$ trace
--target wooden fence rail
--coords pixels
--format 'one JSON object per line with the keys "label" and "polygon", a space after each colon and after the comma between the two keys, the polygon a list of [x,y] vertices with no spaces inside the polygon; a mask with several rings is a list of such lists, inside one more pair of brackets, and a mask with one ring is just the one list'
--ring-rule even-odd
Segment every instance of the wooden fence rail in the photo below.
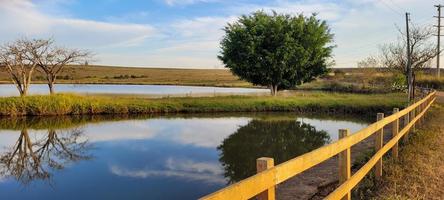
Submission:
{"label": "wooden fence rail", "polygon": [[[436,92],[430,92],[426,97],[402,110],[395,108],[392,115],[385,117],[383,113],[378,113],[378,121],[359,131],[354,134],[349,135],[349,131],[345,129],[339,131],[339,139],[335,142],[312,151],[275,166],[272,158],[260,158],[257,162],[258,173],[255,175],[201,198],[201,200],[223,200],[221,199],[234,200],[248,199],[255,197],[262,199],[274,200],[275,196],[275,187],[284,181],[334,156],[339,155],[339,174],[340,186],[325,198],[328,199],[350,199],[350,191],[375,167],[375,178],[382,177],[382,158],[391,148],[393,157],[397,158],[398,154],[398,143],[401,138],[408,139],[408,133],[415,128],[415,125],[422,122],[424,115],[436,99]],[[350,155],[351,147],[372,135],[375,135],[375,155],[355,173],[351,176]],[[383,146],[383,128],[392,123],[392,139]],[[404,119],[404,127],[399,131],[399,120]]]}

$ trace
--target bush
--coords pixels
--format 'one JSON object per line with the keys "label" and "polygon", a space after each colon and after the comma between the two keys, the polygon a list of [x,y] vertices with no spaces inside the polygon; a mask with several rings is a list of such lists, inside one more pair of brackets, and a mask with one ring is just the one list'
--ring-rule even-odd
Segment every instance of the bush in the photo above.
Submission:
{"label": "bush", "polygon": [[403,91],[407,89],[406,80],[405,76],[401,74],[394,74],[392,77],[392,89],[396,91]]}

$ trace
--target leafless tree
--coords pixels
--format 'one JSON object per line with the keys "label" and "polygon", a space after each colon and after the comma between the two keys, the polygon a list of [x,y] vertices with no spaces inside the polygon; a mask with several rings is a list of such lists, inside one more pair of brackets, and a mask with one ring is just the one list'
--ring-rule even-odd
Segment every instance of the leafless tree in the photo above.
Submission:
{"label": "leafless tree", "polygon": [[32,51],[33,60],[37,65],[39,70],[45,74],[48,86],[51,94],[55,93],[54,89],[54,85],[56,81],[58,75],[65,69],[67,65],[72,64],[79,64],[87,62],[87,59],[91,57],[92,54],[89,51],[59,47],[54,45],[54,39],[47,39],[45,45],[33,52]]}
{"label": "leafless tree", "polygon": [[34,180],[48,180],[52,177],[50,171],[63,169],[66,165],[83,160],[87,160],[93,158],[86,153],[91,147],[86,139],[82,141],[82,131],[78,129],[66,132],[60,132],[58,133],[54,130],[48,130],[46,137],[32,140],[26,128],[23,128],[16,143],[7,151],[0,156],[0,176],[10,176],[15,178],[23,184],[28,184]]}
{"label": "leafless tree", "polygon": [[21,96],[26,96],[28,92],[31,83],[32,75],[36,68],[38,64],[33,61],[33,54],[41,55],[42,47],[46,46],[48,41],[42,40],[34,40],[20,39],[13,42],[0,47],[0,62],[4,67],[9,74],[13,83],[15,84]]}
{"label": "leafless tree", "polygon": [[380,63],[379,63],[377,58],[372,56],[371,56],[369,57],[368,57],[362,60],[358,61],[357,66],[358,68],[365,69],[374,69],[379,67]]}
{"label": "leafless tree", "polygon": [[[430,67],[430,63],[433,58],[437,55],[436,47],[431,40],[432,32],[430,28],[428,28],[417,26],[413,26],[410,30],[410,47],[411,56],[412,80],[412,87],[415,88],[416,82],[416,73],[422,70],[422,69]],[[407,46],[407,38],[406,34],[400,31],[401,35],[397,42],[389,44],[384,45],[380,48],[381,54],[380,58],[381,65],[395,72],[402,73],[406,78],[406,82],[408,79],[407,56],[406,52]],[[411,96],[414,97],[414,92]]]}

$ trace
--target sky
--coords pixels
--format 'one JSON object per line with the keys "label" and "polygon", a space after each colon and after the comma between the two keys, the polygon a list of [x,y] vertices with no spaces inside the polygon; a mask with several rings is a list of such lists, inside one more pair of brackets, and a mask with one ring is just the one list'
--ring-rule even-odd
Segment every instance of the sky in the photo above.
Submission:
{"label": "sky", "polygon": [[95,53],[93,64],[119,66],[177,68],[225,68],[217,58],[220,50],[219,43],[224,34],[223,29],[226,24],[237,20],[239,16],[261,10],[268,12],[275,11],[279,13],[310,15],[317,12],[319,18],[328,22],[334,35],[334,67],[356,67],[357,62],[371,55],[375,55],[382,44],[396,41],[399,28],[404,28],[406,11],[410,12],[413,25],[432,26],[438,20],[432,17],[438,12],[433,5],[444,2],[433,0],[270,0],[0,0],[0,45],[23,37],[32,38],[53,38],[59,45],[71,48],[86,49]]}

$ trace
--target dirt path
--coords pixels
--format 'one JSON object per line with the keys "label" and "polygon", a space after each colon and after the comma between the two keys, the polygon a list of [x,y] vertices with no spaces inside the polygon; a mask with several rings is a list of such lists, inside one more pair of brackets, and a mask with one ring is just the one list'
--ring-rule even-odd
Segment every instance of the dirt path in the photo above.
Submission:
{"label": "dirt path", "polygon": [[431,111],[427,116],[426,123],[421,127],[412,136],[409,143],[401,149],[399,161],[388,161],[385,171],[384,182],[380,190],[376,192],[379,195],[375,199],[444,199],[444,109],[444,92],[438,94],[437,104],[434,105]]}

